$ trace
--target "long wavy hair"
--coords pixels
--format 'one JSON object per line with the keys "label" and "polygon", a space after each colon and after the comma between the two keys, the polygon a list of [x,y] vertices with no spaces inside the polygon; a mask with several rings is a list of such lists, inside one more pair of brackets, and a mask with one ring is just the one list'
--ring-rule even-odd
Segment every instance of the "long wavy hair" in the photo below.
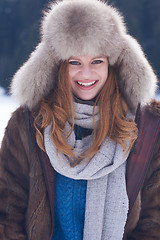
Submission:
{"label": "long wavy hair", "polygon": [[[36,139],[39,146],[45,152],[44,141],[44,137],[43,132],[46,127],[51,123],[51,137],[53,142],[57,149],[67,156],[70,160],[71,167],[79,164],[83,160],[88,160],[92,158],[99,150],[106,136],[120,144],[123,148],[124,151],[129,151],[137,137],[138,131],[136,124],[133,120],[127,120],[126,117],[128,109],[127,105],[119,89],[117,81],[116,72],[114,68],[110,66],[109,71],[108,78],[104,86],[98,95],[95,102],[93,110],[93,123],[95,123],[94,116],[94,110],[96,105],[100,106],[99,107],[99,112],[100,118],[98,126],[94,125],[93,133],[92,133],[94,140],[92,146],[80,155],[77,154],[75,150],[67,143],[67,139],[70,135],[74,129],[74,115],[73,98],[71,86],[69,79],[68,65],[68,61],[63,61],[60,66],[57,84],[53,91],[46,97],[41,100],[39,109],[38,113],[35,118],[34,123],[36,130]],[[68,117],[72,117],[72,124],[71,128],[67,134],[64,134],[64,128]],[[127,140],[130,142],[129,146],[127,150]]]}

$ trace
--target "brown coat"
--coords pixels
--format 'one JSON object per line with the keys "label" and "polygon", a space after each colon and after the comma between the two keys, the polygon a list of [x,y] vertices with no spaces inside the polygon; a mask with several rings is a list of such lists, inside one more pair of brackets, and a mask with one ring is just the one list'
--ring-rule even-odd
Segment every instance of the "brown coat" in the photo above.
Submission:
{"label": "brown coat", "polygon": [[[33,129],[31,130],[31,126],[26,123],[25,112],[23,108],[19,108],[12,116],[6,129],[0,152],[0,240],[50,240],[52,236],[53,224],[52,225],[53,217],[53,204],[54,196],[49,194],[54,189],[50,190],[51,186],[54,187],[54,171],[52,168],[44,169],[47,167],[43,163],[42,158],[47,159],[46,154],[40,155],[40,151],[36,144]],[[129,240],[160,240],[160,138],[159,136],[154,152],[153,157],[146,176],[142,189],[137,198],[133,208],[128,218],[126,226],[124,239]]]}

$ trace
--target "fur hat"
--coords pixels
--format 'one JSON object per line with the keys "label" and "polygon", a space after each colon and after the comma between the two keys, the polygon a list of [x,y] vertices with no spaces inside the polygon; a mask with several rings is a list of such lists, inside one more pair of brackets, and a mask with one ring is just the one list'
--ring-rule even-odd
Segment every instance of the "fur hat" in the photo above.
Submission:
{"label": "fur hat", "polygon": [[156,89],[157,79],[140,46],[136,40],[127,33],[127,30],[122,17],[118,10],[99,0],[63,0],[51,4],[42,21],[41,32],[41,41],[26,63],[18,70],[13,79],[11,85],[11,92],[14,97],[18,99],[21,105],[25,105],[31,109],[39,102],[41,98],[47,95],[54,86],[57,76],[58,68],[60,61],[65,60],[72,56],[85,55],[90,55],[95,56],[102,55],[106,55],[111,66],[116,65],[118,66],[118,80],[119,86],[126,100],[128,105],[132,111],[136,110],[138,103],[145,105],[154,97]]}

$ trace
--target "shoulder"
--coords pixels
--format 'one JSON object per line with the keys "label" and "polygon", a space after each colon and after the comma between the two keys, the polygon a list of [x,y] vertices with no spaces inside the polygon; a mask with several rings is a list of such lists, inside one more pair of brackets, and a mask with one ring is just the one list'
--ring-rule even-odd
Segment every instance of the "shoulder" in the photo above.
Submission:
{"label": "shoulder", "polygon": [[17,148],[21,146],[26,146],[28,149],[27,144],[28,146],[28,131],[25,116],[25,108],[21,107],[20,107],[14,111],[11,116],[11,117],[8,122],[2,142],[1,146],[1,150],[7,150],[15,147]]}
{"label": "shoulder", "polygon": [[[140,136],[140,140],[143,136],[144,138],[144,132],[148,131],[147,132],[147,135],[150,139],[150,135],[149,135],[150,133],[152,137],[156,135],[157,137],[159,132],[158,128],[159,130],[160,128],[160,102],[155,100],[152,100],[150,103],[143,107],[141,108],[140,106],[137,110],[136,117],[136,121],[139,132],[138,137]],[[145,138],[146,140],[146,135]]]}
{"label": "shoulder", "polygon": [[[149,128],[151,128],[151,133],[156,135],[153,146],[152,150],[152,154],[149,170],[148,168],[148,173],[146,179],[148,179],[155,174],[157,175],[157,170],[159,173],[159,182],[160,180],[160,102],[155,100],[153,100],[147,107],[148,110],[151,114],[154,120],[155,119],[157,120],[149,122],[148,127]],[[157,129],[155,131],[155,125],[157,125]],[[147,140],[151,142],[151,138]]]}
{"label": "shoulder", "polygon": [[151,114],[152,118],[148,119],[151,121],[146,125],[148,125],[147,129],[152,129],[152,134],[155,134],[156,135],[155,142],[153,150],[154,150],[153,155],[158,154],[160,154],[160,102],[155,100],[152,100],[152,101],[147,107],[148,112]]}
{"label": "shoulder", "polygon": [[20,107],[14,111],[11,116],[11,117],[8,122],[7,126],[5,130],[5,134],[9,135],[18,134],[16,133],[20,132],[18,133],[23,132],[26,130],[25,117],[25,109],[22,107]]}
{"label": "shoulder", "polygon": [[152,100],[151,102],[147,107],[150,113],[151,113],[156,116],[160,116],[160,101]]}
{"label": "shoulder", "polygon": [[35,110],[31,111],[27,108],[23,107],[20,107],[18,108],[12,113],[11,117],[8,122],[8,124],[6,128],[7,129],[13,131],[22,131],[27,129],[27,126],[30,121],[30,118],[32,115],[33,119],[36,114],[36,111]]}
{"label": "shoulder", "polygon": [[24,117],[25,109],[22,107],[17,108],[12,114],[11,117],[8,122],[8,126],[12,128],[13,126],[13,128],[17,126],[16,125],[22,124],[24,121]]}

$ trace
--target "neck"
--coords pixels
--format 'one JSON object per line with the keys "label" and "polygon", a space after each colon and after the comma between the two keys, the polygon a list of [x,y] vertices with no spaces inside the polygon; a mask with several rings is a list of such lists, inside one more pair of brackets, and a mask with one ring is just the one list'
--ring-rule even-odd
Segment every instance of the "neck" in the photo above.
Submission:
{"label": "neck", "polygon": [[89,105],[94,106],[95,102],[97,98],[97,96],[94,98],[90,100],[85,100],[81,99],[74,95],[73,94],[73,98],[76,103],[85,104]]}

